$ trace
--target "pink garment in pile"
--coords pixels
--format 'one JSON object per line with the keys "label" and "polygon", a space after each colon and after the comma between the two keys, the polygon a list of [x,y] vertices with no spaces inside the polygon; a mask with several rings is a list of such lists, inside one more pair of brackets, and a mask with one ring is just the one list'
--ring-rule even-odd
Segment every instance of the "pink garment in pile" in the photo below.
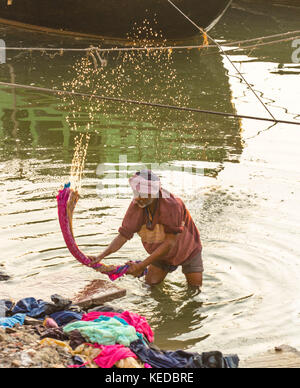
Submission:
{"label": "pink garment in pile", "polygon": [[94,344],[90,346],[92,346],[96,348],[98,348],[102,350],[100,354],[93,361],[101,368],[111,368],[117,361],[131,357],[137,359],[137,356],[128,348],[123,345],[115,344],[117,345],[105,345],[107,346],[96,344]]}
{"label": "pink garment in pile", "polygon": [[154,342],[154,334],[145,317],[139,315],[128,311],[126,311],[122,313],[108,312],[91,312],[83,315],[82,320],[85,321],[92,321],[102,316],[112,317],[116,316],[123,319],[130,325],[134,327],[136,331],[146,336],[149,342]]}
{"label": "pink garment in pile", "polygon": [[[121,359],[125,359],[131,357],[137,359],[138,357],[128,348],[123,345],[115,344],[117,345],[107,345],[107,346],[96,344],[85,344],[95,348],[102,349],[101,353],[95,358],[92,360],[101,368],[112,368],[116,362],[120,361]],[[82,365],[69,365],[68,368],[78,368],[90,364],[87,362]],[[153,368],[149,364],[145,363],[144,366],[146,368]]]}

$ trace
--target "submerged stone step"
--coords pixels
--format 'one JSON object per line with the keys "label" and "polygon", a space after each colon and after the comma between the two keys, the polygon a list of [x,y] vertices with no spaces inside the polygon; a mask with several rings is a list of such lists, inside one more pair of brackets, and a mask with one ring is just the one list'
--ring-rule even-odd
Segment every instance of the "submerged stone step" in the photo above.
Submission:
{"label": "submerged stone step", "polygon": [[79,305],[83,310],[89,309],[96,306],[122,297],[126,295],[126,290],[119,287],[111,283],[113,282],[100,279],[96,279],[88,285],[72,299],[74,304]]}

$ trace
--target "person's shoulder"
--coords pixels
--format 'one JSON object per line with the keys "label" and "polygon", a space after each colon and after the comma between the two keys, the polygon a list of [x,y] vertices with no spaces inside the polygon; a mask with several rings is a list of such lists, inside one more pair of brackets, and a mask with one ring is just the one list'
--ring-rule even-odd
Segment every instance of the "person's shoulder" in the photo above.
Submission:
{"label": "person's shoulder", "polygon": [[161,208],[165,208],[172,211],[177,210],[175,209],[181,210],[185,208],[185,206],[181,198],[178,197],[171,193],[166,190],[162,189],[161,192]]}
{"label": "person's shoulder", "polygon": [[140,213],[140,208],[137,204],[134,199],[132,199],[129,205],[127,210],[126,215]]}

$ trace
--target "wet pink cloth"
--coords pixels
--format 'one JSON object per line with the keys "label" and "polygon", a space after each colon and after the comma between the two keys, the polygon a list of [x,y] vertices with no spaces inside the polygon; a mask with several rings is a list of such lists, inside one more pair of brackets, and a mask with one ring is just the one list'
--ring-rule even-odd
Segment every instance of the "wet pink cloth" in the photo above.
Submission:
{"label": "wet pink cloth", "polygon": [[[90,266],[91,260],[84,255],[80,250],[77,245],[73,237],[71,230],[67,213],[67,205],[70,195],[71,190],[69,185],[65,185],[64,189],[59,191],[57,197],[58,213],[59,221],[62,233],[66,244],[71,254],[81,263],[86,266]],[[124,275],[128,271],[129,265],[117,266],[113,271],[107,272],[103,272],[113,281]],[[104,264],[98,263],[91,266],[94,268],[102,268]]]}
{"label": "wet pink cloth", "polygon": [[115,344],[117,345],[107,345],[107,346],[96,344],[94,344],[90,346],[92,346],[96,348],[98,348],[102,350],[100,354],[93,360],[100,368],[111,368],[117,361],[131,357],[137,359],[137,356],[128,348],[123,345]]}
{"label": "wet pink cloth", "polygon": [[67,205],[69,197],[71,192],[69,187],[65,187],[63,190],[59,191],[57,198],[58,211],[59,221],[62,233],[66,244],[71,254],[80,262],[85,265],[89,265],[91,261],[80,251],[72,235],[67,214]]}
{"label": "wet pink cloth", "polygon": [[154,342],[154,334],[145,317],[139,315],[139,314],[126,311],[122,313],[108,312],[91,312],[83,315],[82,320],[85,321],[92,321],[102,316],[112,317],[116,316],[123,319],[130,325],[134,327],[136,331],[146,336],[149,342]]}

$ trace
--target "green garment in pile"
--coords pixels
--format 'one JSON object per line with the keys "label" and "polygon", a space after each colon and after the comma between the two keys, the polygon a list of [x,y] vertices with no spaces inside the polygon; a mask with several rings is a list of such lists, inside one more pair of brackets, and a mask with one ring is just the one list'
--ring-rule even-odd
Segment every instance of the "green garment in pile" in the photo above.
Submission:
{"label": "green garment in pile", "polygon": [[66,325],[63,329],[65,333],[69,333],[74,330],[78,330],[85,339],[91,343],[97,343],[103,345],[108,345],[121,344],[125,346],[129,346],[131,342],[137,340],[138,338],[135,328],[132,326],[123,324],[118,320],[114,318],[110,318],[107,320],[98,322],[96,321],[79,321]]}

